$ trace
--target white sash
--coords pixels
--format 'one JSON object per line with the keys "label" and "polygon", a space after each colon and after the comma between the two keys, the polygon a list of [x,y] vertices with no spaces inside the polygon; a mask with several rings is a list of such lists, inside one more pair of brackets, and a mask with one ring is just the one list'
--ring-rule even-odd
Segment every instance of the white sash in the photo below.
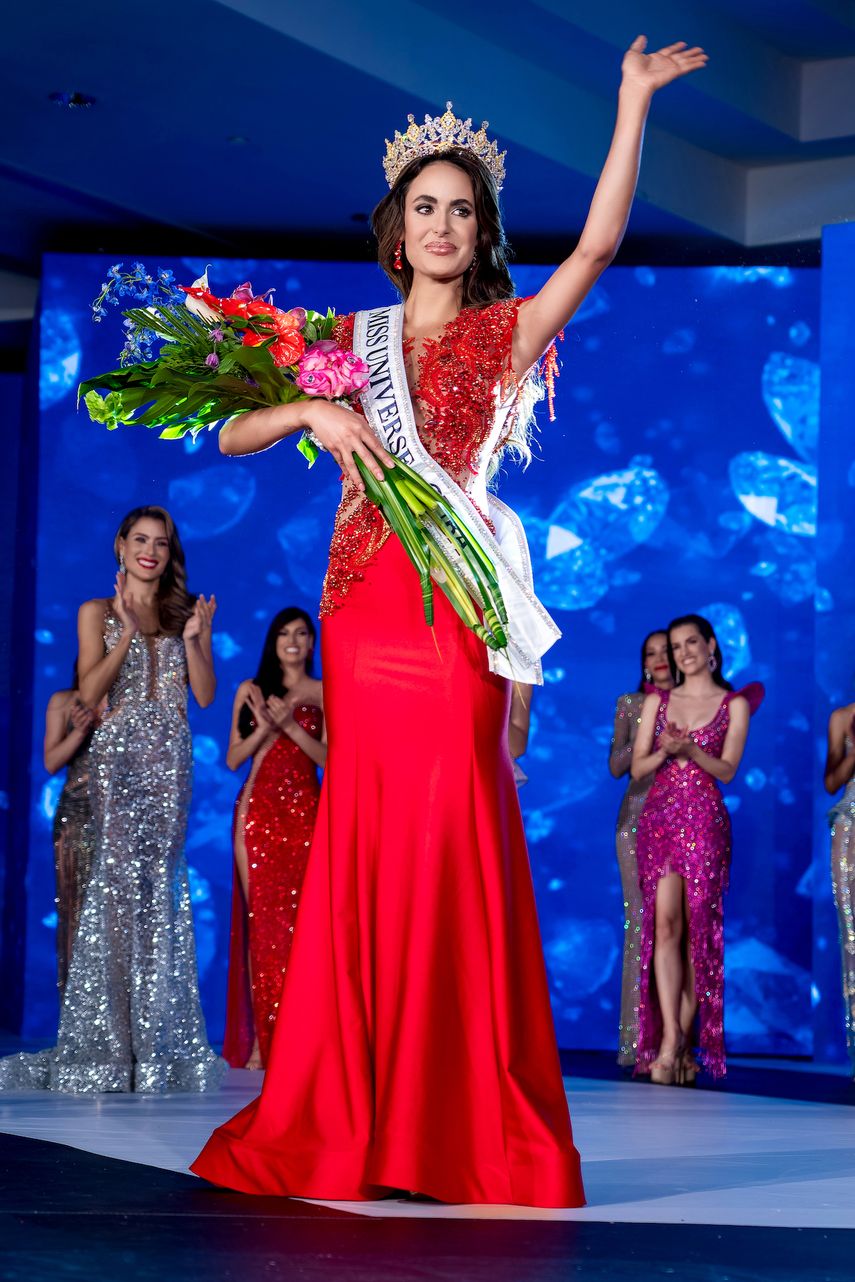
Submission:
{"label": "white sash", "polygon": [[369,383],[359,398],[366,417],[390,454],[408,463],[422,478],[442,495],[480,542],[496,567],[497,577],[508,614],[507,651],[487,650],[490,670],[499,675],[528,684],[542,684],[541,657],[562,633],[534,594],[529,549],[522,523],[510,508],[488,494],[488,513],[497,530],[494,536],[472,500],[426,450],[418,435],[406,378],[402,348],[403,305],[357,312],[354,327],[354,352],[370,366]]}

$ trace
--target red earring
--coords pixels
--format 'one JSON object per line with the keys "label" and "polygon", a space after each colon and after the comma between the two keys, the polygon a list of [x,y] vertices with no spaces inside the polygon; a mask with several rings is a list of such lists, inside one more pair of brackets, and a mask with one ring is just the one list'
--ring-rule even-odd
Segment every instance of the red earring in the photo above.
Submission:
{"label": "red earring", "polygon": [[401,254],[403,241],[399,240],[396,247],[393,267],[396,272],[402,272],[402,259]]}

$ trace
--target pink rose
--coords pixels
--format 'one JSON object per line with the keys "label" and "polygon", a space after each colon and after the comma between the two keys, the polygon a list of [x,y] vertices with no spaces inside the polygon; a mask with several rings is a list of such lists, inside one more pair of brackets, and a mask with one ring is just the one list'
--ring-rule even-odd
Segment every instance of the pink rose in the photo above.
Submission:
{"label": "pink rose", "polygon": [[307,396],[318,396],[333,399],[343,394],[343,385],[332,372],[321,369],[304,371],[301,367],[296,380],[297,385]]}

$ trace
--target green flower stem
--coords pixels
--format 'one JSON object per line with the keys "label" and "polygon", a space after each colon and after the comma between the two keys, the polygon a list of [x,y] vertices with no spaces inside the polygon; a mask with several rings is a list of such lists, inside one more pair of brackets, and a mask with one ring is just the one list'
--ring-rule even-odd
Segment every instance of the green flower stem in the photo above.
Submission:
{"label": "green flower stem", "polygon": [[[507,614],[493,563],[480,543],[453,510],[447,500],[430,486],[410,466],[398,461],[386,470],[385,481],[379,482],[358,457],[353,457],[365,483],[367,497],[378,506],[419,574],[426,622],[433,623],[433,582],[438,585],[461,620],[490,649],[501,650],[507,646]],[[463,575],[443,546],[445,539],[454,545],[462,566],[475,589],[474,594]],[[476,609],[483,611],[480,619]]]}

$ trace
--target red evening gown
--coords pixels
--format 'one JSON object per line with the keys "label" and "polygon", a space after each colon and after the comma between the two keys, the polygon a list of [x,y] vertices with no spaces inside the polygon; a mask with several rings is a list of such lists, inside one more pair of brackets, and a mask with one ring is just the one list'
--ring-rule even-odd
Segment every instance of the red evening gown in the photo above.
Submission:
{"label": "red evening gown", "polygon": [[[415,1191],[447,1202],[579,1206],[584,1196],[557,1051],[525,839],[507,744],[510,683],[489,673],[486,651],[437,591],[434,635],[424,622],[418,577],[397,540],[389,538],[374,509],[346,490],[333,541],[325,594],[322,651],[329,749],[315,833],[262,1095],[213,1134],[192,1170],[214,1183],[250,1193],[342,1200],[376,1199],[396,1190]],[[494,388],[508,365],[516,303],[461,314],[421,359],[420,395],[449,396],[468,378],[474,410],[467,419],[472,450],[489,438]],[[444,424],[438,413],[421,434],[438,458]],[[458,464],[466,465],[456,406]]]}
{"label": "red evening gown", "polygon": [[[236,801],[234,825],[235,840],[242,840],[246,850],[248,893],[245,899],[235,870],[232,906],[227,1013],[223,1056],[233,1067],[245,1066],[257,1035],[262,1063],[267,1064],[283,979],[288,964],[302,885],[317,812],[319,789],[316,765],[293,740],[282,734],[266,751],[256,771],[251,773]],[[321,737],[323,721],[320,708],[304,704],[294,709],[294,720],[316,739]]]}

